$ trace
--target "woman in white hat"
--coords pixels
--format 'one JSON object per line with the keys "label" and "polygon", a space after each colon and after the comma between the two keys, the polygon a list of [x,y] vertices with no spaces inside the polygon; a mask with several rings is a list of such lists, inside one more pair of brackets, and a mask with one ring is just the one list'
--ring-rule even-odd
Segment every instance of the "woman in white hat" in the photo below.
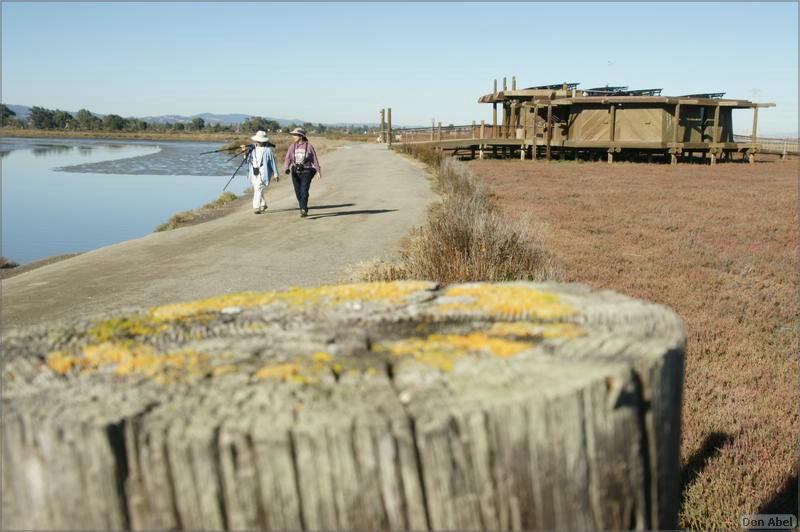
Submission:
{"label": "woman in white hat", "polygon": [[301,217],[306,217],[308,213],[308,203],[310,184],[315,175],[322,179],[320,164],[314,147],[309,143],[306,132],[303,128],[296,128],[290,133],[294,138],[294,143],[290,145],[285,157],[284,168],[286,174],[291,173],[293,184],[300,210]]}
{"label": "woman in white hat", "polygon": [[[255,142],[255,146],[249,152],[247,156],[247,161],[249,172],[249,176],[253,189],[253,206],[254,214],[262,214],[267,208],[265,196],[266,189],[269,185],[273,177],[279,182],[279,175],[275,158],[272,148],[276,146],[270,140],[265,131],[260,131],[250,138]],[[243,150],[248,146],[242,146]]]}

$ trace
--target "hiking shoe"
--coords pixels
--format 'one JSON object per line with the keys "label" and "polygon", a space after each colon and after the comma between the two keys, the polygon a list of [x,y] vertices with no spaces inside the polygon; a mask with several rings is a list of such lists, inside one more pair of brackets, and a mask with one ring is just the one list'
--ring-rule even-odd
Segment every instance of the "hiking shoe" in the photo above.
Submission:
{"label": "hiking shoe", "polygon": [[261,214],[265,211],[262,209],[256,209],[252,212],[254,212],[254,214]]}
{"label": "hiking shoe", "polygon": [[308,211],[304,209],[305,210],[301,210],[301,212],[300,216],[303,217],[307,217],[308,213]]}

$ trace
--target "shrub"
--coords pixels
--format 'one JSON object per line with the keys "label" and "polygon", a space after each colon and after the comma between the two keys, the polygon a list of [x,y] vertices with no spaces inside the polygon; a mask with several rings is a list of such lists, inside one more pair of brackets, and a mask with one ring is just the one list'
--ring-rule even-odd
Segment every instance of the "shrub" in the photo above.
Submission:
{"label": "shrub", "polygon": [[2,256],[0,256],[0,269],[8,269],[13,268],[18,266],[18,264]]}
{"label": "shrub", "polygon": [[443,198],[441,203],[433,205],[429,211],[426,225],[414,230],[401,244],[399,265],[379,261],[358,266],[358,275],[365,280],[429,279],[443,283],[482,281],[541,280],[560,279],[561,274],[552,256],[544,247],[542,226],[535,226],[528,220],[511,220],[498,209],[491,199],[485,185],[462,163],[433,150],[407,145],[400,149],[431,166],[437,178],[436,187]]}

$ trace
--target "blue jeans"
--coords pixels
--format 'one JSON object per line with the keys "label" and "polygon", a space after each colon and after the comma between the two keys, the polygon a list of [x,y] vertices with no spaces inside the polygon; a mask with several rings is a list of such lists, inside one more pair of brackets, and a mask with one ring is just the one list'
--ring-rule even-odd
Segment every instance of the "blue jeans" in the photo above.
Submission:
{"label": "blue jeans", "polygon": [[299,172],[293,169],[291,173],[294,189],[299,206],[301,210],[307,210],[308,208],[309,191],[311,182],[316,173],[315,169],[311,168],[309,169],[305,169]]}

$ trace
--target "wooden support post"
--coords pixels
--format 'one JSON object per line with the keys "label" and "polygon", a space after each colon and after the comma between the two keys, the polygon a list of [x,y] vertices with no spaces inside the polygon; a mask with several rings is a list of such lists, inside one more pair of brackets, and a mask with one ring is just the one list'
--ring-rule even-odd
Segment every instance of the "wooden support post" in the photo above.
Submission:
{"label": "wooden support post", "polygon": [[538,136],[538,122],[539,124],[538,115],[539,105],[534,105],[533,120],[533,141],[532,160],[537,160]]}
{"label": "wooden support post", "polygon": [[516,76],[512,76],[512,90],[516,91]]}
{"label": "wooden support post", "polygon": [[436,124],[435,118],[432,118],[432,124],[430,136],[430,140],[433,141],[434,139],[434,135]]}
{"label": "wooden support post", "polygon": [[546,143],[546,160],[549,162],[551,159],[551,152],[552,130],[552,104],[548,103],[547,114],[547,120]]}
{"label": "wooden support post", "polygon": [[493,85],[493,97],[496,98],[497,96],[497,81],[495,78]]}
{"label": "wooden support post", "polygon": [[520,154],[520,158],[521,160],[525,160],[526,156],[527,147],[524,143],[521,145]]}
{"label": "wooden support post", "polygon": [[504,92],[507,91],[507,79],[505,76],[503,79],[503,90]]}
{"label": "wooden support post", "polygon": [[511,110],[509,121],[509,128],[510,138],[516,138],[516,133],[518,117],[518,107],[516,103],[512,103],[510,107],[510,112]]}
{"label": "wooden support post", "polygon": [[[606,291],[553,283],[477,284],[441,287],[431,281],[345,285],[249,295],[234,311],[222,296],[168,309],[163,317],[130,310],[3,336],[3,530],[106,530],[110,529],[265,530],[473,530],[511,528],[677,529],[681,495],[680,446],[686,328],[680,317],[668,308]],[[111,348],[91,332],[130,322],[125,341]]]}
{"label": "wooden support post", "polygon": [[717,159],[717,155],[715,151],[710,151],[710,166],[716,166]]}
{"label": "wooden support post", "polygon": [[609,164],[612,164],[613,162],[613,151],[609,150],[608,152],[608,156],[607,160]]}
{"label": "wooden support post", "polygon": [[380,132],[380,138],[382,143],[386,143],[386,139],[385,135],[386,133],[385,120],[385,109],[381,109],[380,112],[381,121]]}
{"label": "wooden support post", "polygon": [[387,108],[387,116],[388,138],[388,144],[391,148],[393,142],[392,121],[392,112],[391,108]]}
{"label": "wooden support post", "polygon": [[441,122],[438,122],[437,133],[437,140],[440,141],[442,140],[442,131]]}
{"label": "wooden support post", "polygon": [[480,125],[480,139],[484,139],[485,137],[485,123],[482,119]]}
{"label": "wooden support post", "polygon": [[758,107],[754,107],[753,121],[752,134],[752,139],[751,141],[754,145],[757,141],[757,133],[758,111]]}
{"label": "wooden support post", "polygon": [[610,107],[609,131],[609,140],[614,143],[615,137],[615,124],[616,106],[612,103]]}
{"label": "wooden support post", "polygon": [[681,104],[677,102],[675,109],[675,114],[672,138],[672,143],[678,143],[678,136],[680,125],[680,120]]}
{"label": "wooden support post", "polygon": [[714,116],[714,120],[712,138],[712,143],[717,144],[719,141],[719,125],[720,107],[719,103],[715,106]]}
{"label": "wooden support post", "polygon": [[492,136],[493,138],[497,137],[497,102],[493,103],[493,109]]}
{"label": "wooden support post", "polygon": [[476,121],[473,120],[472,122],[471,133],[471,137],[473,140],[476,136]]}
{"label": "wooden support post", "polygon": [[674,153],[672,153],[670,157],[670,164],[673,165],[677,165],[677,155]]}

